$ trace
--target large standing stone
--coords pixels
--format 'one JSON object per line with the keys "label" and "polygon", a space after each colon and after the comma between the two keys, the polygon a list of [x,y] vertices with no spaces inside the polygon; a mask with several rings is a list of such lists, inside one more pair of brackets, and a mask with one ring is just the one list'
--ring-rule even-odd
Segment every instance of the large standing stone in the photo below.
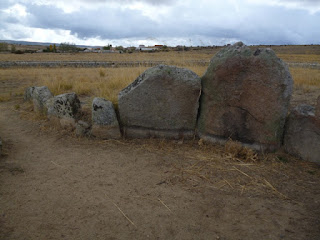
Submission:
{"label": "large standing stone", "polygon": [[320,163],[320,118],[315,117],[315,108],[311,106],[307,105],[300,105],[293,110],[290,114],[286,126],[286,130],[284,138],[284,148],[288,153],[305,160],[313,162]]}
{"label": "large standing stone", "polygon": [[266,48],[253,51],[242,43],[239,42],[220,51],[212,58],[209,66],[206,72],[202,78],[202,93],[200,103],[200,111],[198,123],[199,136],[207,140],[217,142],[223,142],[229,138],[239,141],[250,147],[259,150],[274,150],[280,146],[290,99],[292,93],[293,81],[286,64],[276,56],[273,50]]}
{"label": "large standing stone", "polygon": [[197,113],[199,104],[198,102],[201,90],[200,77],[190,70],[171,66],[159,65],[149,69],[139,76],[135,81],[120,92],[118,97],[119,103],[120,120],[126,137],[165,137],[172,138],[193,137],[196,124]]}
{"label": "large standing stone", "polygon": [[[46,113],[47,111],[47,107],[46,103],[49,99],[53,97],[53,96],[51,92],[48,87],[44,86],[40,87],[34,87],[34,89],[31,95],[29,96],[32,98],[35,111],[41,113]],[[31,93],[31,90],[30,91]]]}
{"label": "large standing stone", "polygon": [[93,102],[92,103],[92,129],[91,133],[92,135],[102,139],[117,139],[121,138],[121,134],[115,110],[113,106],[112,102],[106,100],[102,98],[94,98]]}

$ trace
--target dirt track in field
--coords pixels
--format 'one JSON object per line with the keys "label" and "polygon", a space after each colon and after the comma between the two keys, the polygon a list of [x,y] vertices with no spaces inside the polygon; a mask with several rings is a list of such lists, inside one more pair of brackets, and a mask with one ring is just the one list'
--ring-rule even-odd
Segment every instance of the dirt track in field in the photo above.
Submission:
{"label": "dirt track in field", "polygon": [[[317,166],[288,158],[284,162],[273,160],[263,160],[252,163],[245,163],[229,157],[217,147],[209,146],[199,146],[196,141],[184,142],[153,140],[143,140],[99,141],[92,139],[77,139],[67,132],[50,129],[44,120],[31,120],[33,112],[25,112],[21,99],[0,103],[0,135],[4,143],[4,153],[0,159],[0,239],[241,239],[320,239],[320,170]],[[13,110],[18,103],[22,106],[20,110]]]}

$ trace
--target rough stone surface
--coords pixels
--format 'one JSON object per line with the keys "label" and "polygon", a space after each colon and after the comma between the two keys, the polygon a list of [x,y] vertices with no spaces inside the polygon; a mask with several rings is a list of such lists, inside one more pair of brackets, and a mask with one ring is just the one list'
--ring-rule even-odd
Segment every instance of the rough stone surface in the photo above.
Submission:
{"label": "rough stone surface", "polygon": [[242,43],[240,42],[223,49],[214,56],[211,60],[208,68],[202,79],[202,93],[200,103],[200,112],[198,122],[198,126],[199,136],[217,142],[224,141],[229,138],[239,141],[258,150],[274,150],[280,147],[284,129],[285,120],[288,110],[289,103],[292,92],[293,82],[291,75],[286,64],[276,56],[273,50],[266,48],[253,51]]}
{"label": "rough stone surface", "polygon": [[61,118],[76,118],[79,111],[81,107],[80,102],[76,94],[74,93],[67,93],[56,96],[48,101],[46,103],[48,110],[48,115],[51,116],[55,116]]}
{"label": "rough stone surface", "polygon": [[41,86],[43,87],[34,87],[33,93],[32,94],[32,98],[35,112],[43,113],[47,112],[47,107],[46,103],[49,99],[53,97],[53,96],[50,90],[45,86]]}
{"label": "rough stone surface", "polygon": [[87,123],[81,120],[77,122],[75,126],[75,134],[80,137],[83,137],[89,135],[90,129],[90,125]]}
{"label": "rough stone surface", "polygon": [[102,125],[118,125],[118,122],[114,107],[112,103],[112,102],[102,98],[94,98],[92,104],[92,120],[93,124]]}
{"label": "rough stone surface", "polygon": [[0,156],[1,158],[2,150],[2,141],[0,137]]}
{"label": "rough stone surface", "polygon": [[93,102],[92,103],[92,129],[91,134],[98,138],[105,139],[117,139],[121,138],[121,134],[119,125],[114,107],[112,103],[112,102],[106,100],[102,98],[94,98]]}
{"label": "rough stone surface", "polygon": [[288,153],[307,161],[315,162],[320,164],[320,119],[315,117],[315,108],[311,106],[307,105],[300,105],[293,110],[290,114],[287,121],[285,134],[284,139],[284,148]]}
{"label": "rough stone surface", "polygon": [[126,137],[149,137],[151,135],[155,137],[181,138],[186,137],[193,137],[196,125],[196,121],[199,104],[199,100],[201,89],[200,77],[190,70],[171,66],[159,65],[147,70],[142,74],[131,84],[120,92],[118,97],[119,105],[120,120]]}
{"label": "rough stone surface", "polygon": [[26,88],[24,95],[24,100],[27,101],[34,99],[33,98],[33,93],[36,87],[34,86]]}
{"label": "rough stone surface", "polygon": [[315,113],[317,118],[320,119],[320,95],[317,99],[316,108]]}

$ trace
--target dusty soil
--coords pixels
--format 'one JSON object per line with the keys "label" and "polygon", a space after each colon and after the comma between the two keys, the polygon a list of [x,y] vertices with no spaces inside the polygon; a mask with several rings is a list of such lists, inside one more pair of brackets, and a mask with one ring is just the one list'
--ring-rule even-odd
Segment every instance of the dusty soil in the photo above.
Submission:
{"label": "dusty soil", "polygon": [[[320,170],[318,166],[292,158],[280,152],[272,155],[261,155],[257,161],[249,162],[228,152],[221,147],[203,144],[197,140],[186,142],[168,141],[152,139],[141,140],[100,141],[93,139],[80,139],[65,131],[51,128],[47,121],[37,118],[20,99],[0,103],[0,135],[4,143],[4,153],[0,159],[0,239],[243,239],[320,239]],[[14,110],[18,104],[20,109]]]}

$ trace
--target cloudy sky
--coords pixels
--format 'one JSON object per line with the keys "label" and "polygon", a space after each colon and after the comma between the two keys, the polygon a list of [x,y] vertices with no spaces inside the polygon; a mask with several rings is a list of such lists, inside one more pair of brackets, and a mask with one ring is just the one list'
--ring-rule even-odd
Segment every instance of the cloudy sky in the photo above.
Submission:
{"label": "cloudy sky", "polygon": [[192,46],[205,45],[222,45],[238,41],[242,41],[247,44],[320,44],[320,0],[0,0],[0,40],[21,40],[43,42],[53,42],[57,43],[68,42],[87,45],[103,45],[107,44],[129,46],[163,44],[171,46],[182,45]]}

